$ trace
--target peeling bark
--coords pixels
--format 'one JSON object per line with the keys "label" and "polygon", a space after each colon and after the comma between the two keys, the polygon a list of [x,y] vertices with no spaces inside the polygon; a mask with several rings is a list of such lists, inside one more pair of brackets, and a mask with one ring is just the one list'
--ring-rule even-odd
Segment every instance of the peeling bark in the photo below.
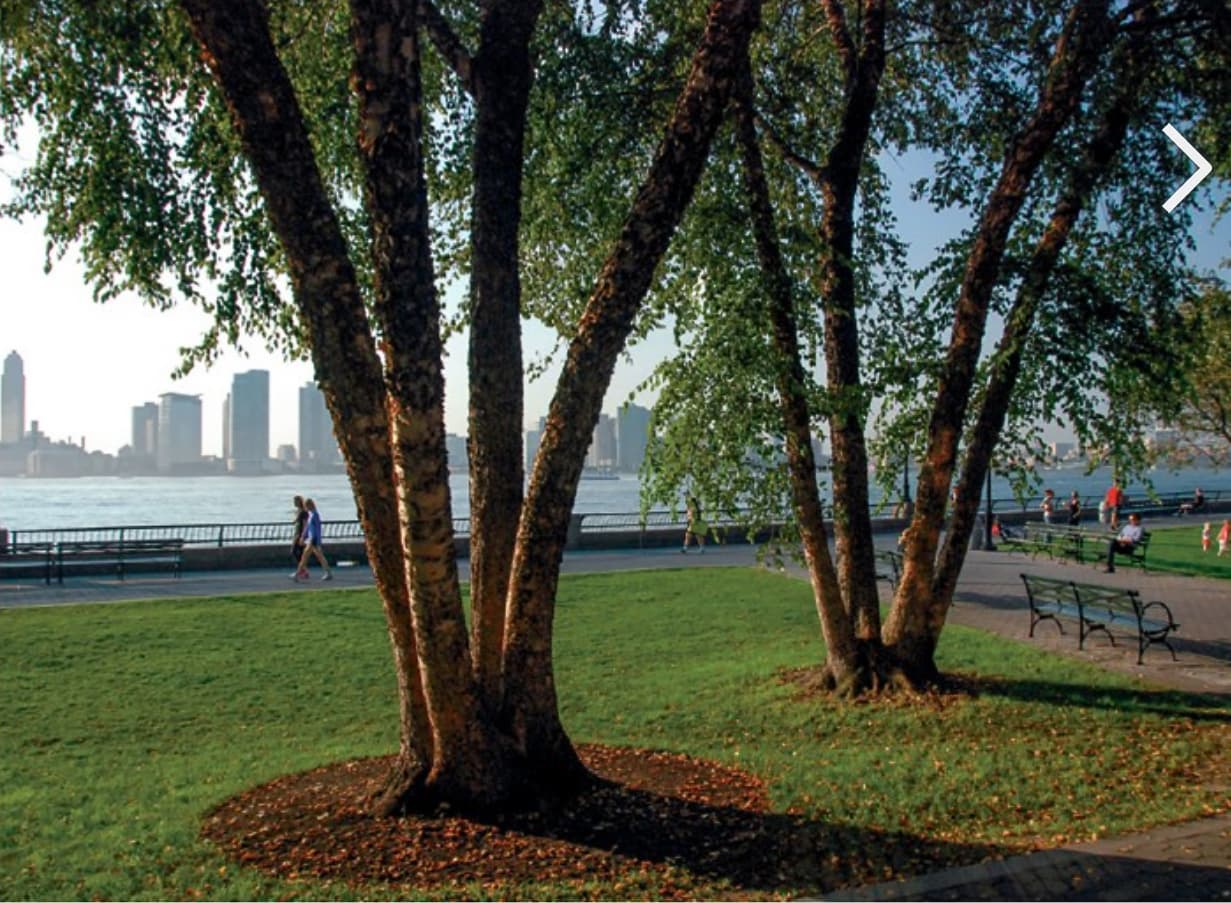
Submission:
{"label": "peeling bark", "polygon": [[519,528],[510,589],[503,670],[504,718],[535,769],[550,769],[564,779],[585,773],[559,720],[551,647],[555,595],[570,514],[585,456],[617,358],[633,326],[634,318],[704,167],[708,149],[733,88],[737,66],[759,17],[759,0],[721,0],[711,5],[706,28],[664,137],[620,235],[599,276],[570,347],[547,420]]}
{"label": "peeling bark", "polygon": [[824,313],[827,379],[833,407],[830,419],[833,468],[834,527],[841,587],[859,639],[865,642],[880,642],[880,620],[868,486],[868,459],[864,431],[855,278],[853,266],[855,200],[885,62],[884,35],[886,14],[884,0],[866,0],[862,14],[863,32],[857,57],[838,3],[832,0],[826,3],[831,34],[845,62],[847,76],[846,97],[841,126],[817,181],[825,203],[819,234],[824,250],[819,277]]}
{"label": "peeling bark", "polygon": [[472,68],[477,112],[474,157],[474,208],[471,235],[472,261],[470,280],[471,320],[469,355],[470,584],[473,670],[486,706],[493,712],[498,710],[506,601],[523,495],[523,368],[520,325],[519,241],[525,122],[532,77],[529,44],[542,3],[507,0],[487,5],[482,20],[479,52]]}
{"label": "peeling bark", "polygon": [[352,6],[361,127],[359,146],[365,169],[365,202],[371,216],[374,310],[382,330],[394,452],[394,471],[401,512],[401,533],[410,593],[410,609],[433,744],[425,791],[460,805],[487,807],[504,802],[512,792],[512,759],[483,708],[472,672],[455,555],[444,424],[444,389],[440,313],[431,258],[428,205],[422,146],[423,113],[415,0],[386,0]]}
{"label": "peeling bark", "polygon": [[943,608],[932,604],[932,588],[939,537],[991,298],[1010,231],[1025,200],[1028,187],[1059,132],[1073,114],[1089,79],[1113,33],[1106,0],[1077,0],[1053,52],[1048,77],[1032,117],[1012,145],[999,178],[985,206],[968,260],[957,302],[951,339],[928,429],[929,445],[918,476],[915,513],[907,532],[902,579],[882,635],[912,672],[936,672],[932,656],[943,621]]}
{"label": "peeling bark", "polygon": [[403,564],[383,376],[368,326],[360,290],[341,229],[322,183],[299,105],[271,41],[264,6],[240,0],[182,0],[195,37],[226,102],[275,231],[288,260],[294,299],[308,334],[318,381],[329,407],[346,463],[393,650],[398,689],[400,730],[399,767],[410,783],[418,779],[432,758],[432,745],[417,664],[417,650],[407,615],[409,594]]}
{"label": "peeling bark", "polygon": [[989,469],[992,452],[1002,430],[1021,367],[1023,351],[1037,311],[1064,247],[1100,178],[1122,147],[1138,100],[1141,81],[1152,58],[1144,38],[1140,35],[1118,54],[1115,69],[1119,89],[1056,204],[1046,228],[1034,248],[1025,275],[1008,316],[982,402],[964,456],[958,497],[939,559],[931,593],[932,605],[940,609],[935,616],[942,624],[952,600],[978,512],[980,491]]}
{"label": "peeling bark", "polygon": [[766,296],[772,339],[776,353],[776,385],[782,411],[793,506],[798,523],[805,560],[826,647],[826,668],[835,686],[858,683],[859,661],[853,624],[844,605],[837,572],[829,552],[812,446],[811,416],[805,390],[805,377],[799,348],[798,327],[790,278],[781,257],[764,166],[754,122],[752,77],[749,60],[744,57],[735,102],[736,137],[741,150],[743,174],[759,264]]}

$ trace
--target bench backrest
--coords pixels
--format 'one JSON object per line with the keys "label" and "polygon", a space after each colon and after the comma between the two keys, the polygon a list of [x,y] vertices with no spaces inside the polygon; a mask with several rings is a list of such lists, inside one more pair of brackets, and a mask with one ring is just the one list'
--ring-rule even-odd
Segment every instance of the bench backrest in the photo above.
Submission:
{"label": "bench backrest", "polygon": [[1129,614],[1140,617],[1142,606],[1138,592],[1134,590],[1080,583],[1073,583],[1073,587],[1084,607],[1099,608]]}
{"label": "bench backrest", "polygon": [[118,540],[62,541],[56,545],[61,554],[68,553],[74,554],[99,552],[104,553],[159,551],[181,551],[184,545],[183,539],[161,539],[157,540]]}
{"label": "bench backrest", "polygon": [[1031,607],[1035,607],[1040,603],[1076,604],[1080,606],[1081,602],[1074,589],[1074,584],[1070,581],[1024,574],[1020,575],[1026,589]]}

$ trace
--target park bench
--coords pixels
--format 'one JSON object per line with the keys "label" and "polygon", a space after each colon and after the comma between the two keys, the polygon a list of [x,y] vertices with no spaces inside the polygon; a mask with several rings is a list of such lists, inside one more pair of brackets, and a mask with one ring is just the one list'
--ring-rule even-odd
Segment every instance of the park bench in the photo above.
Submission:
{"label": "park bench", "polygon": [[[1140,567],[1143,571],[1147,571],[1146,556],[1150,540],[1150,531],[1143,531],[1141,538],[1134,545],[1131,553],[1116,553],[1116,564],[1126,563]],[[1099,557],[1094,560],[1106,561],[1107,544],[1118,534],[1110,533],[1103,535],[1104,542],[1099,550]]]}
{"label": "park bench", "polygon": [[58,582],[63,583],[66,571],[76,571],[96,572],[113,569],[118,579],[124,580],[129,570],[169,567],[178,579],[180,575],[184,541],[180,539],[158,539],[154,540],[121,540],[60,542],[56,547],[55,564]]}
{"label": "park bench", "polygon": [[[1068,559],[1081,563],[1105,563],[1109,543],[1117,536],[1116,532],[1053,524],[1031,522],[1023,525],[1022,536],[1002,537],[997,546],[1007,551],[1024,551],[1035,557],[1041,554]],[[1116,560],[1117,565],[1124,563],[1140,567],[1143,571],[1147,570],[1146,556],[1150,540],[1150,531],[1143,531],[1142,538],[1135,544],[1131,553],[1117,553]]]}
{"label": "park bench", "polygon": [[876,576],[878,580],[884,580],[888,582],[891,590],[896,591],[902,570],[902,553],[895,550],[882,550],[875,553],[876,569]]}
{"label": "park bench", "polygon": [[1079,649],[1084,649],[1084,641],[1093,631],[1102,630],[1114,646],[1115,640],[1110,628],[1131,630],[1135,634],[1138,645],[1138,664],[1142,664],[1144,652],[1152,643],[1163,643],[1176,661],[1176,652],[1167,639],[1170,633],[1178,629],[1168,606],[1160,601],[1142,602],[1138,591],[1021,574],[1028,596],[1031,619],[1029,635],[1033,637],[1035,628],[1042,620],[1052,620],[1063,636],[1062,618],[1078,622],[1079,628]]}
{"label": "park bench", "polygon": [[1078,528],[1065,525],[1036,522],[1027,522],[1021,526],[1021,534],[1001,537],[996,545],[1008,551],[1024,551],[1035,557],[1043,553],[1052,557],[1068,558],[1078,562],[1082,561],[1083,547],[1091,534]]}
{"label": "park bench", "polygon": [[47,585],[51,582],[54,546],[49,543],[15,543],[0,548],[0,576],[12,576],[16,577],[35,575],[41,577]]}

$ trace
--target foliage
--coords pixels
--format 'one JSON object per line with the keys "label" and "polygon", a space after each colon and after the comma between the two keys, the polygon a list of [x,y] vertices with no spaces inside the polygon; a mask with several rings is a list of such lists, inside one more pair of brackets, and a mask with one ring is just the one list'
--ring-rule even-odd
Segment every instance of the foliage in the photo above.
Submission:
{"label": "foliage", "polygon": [[[44,217],[49,262],[77,250],[99,302],[129,290],[160,309],[182,300],[196,303],[212,316],[213,324],[194,349],[185,349],[184,369],[213,358],[225,347],[251,335],[273,350],[302,356],[304,338],[289,303],[286,264],[270,230],[258,192],[224,108],[198,58],[198,51],[176,2],[142,4],[50,0],[44,3],[5,3],[3,40],[0,44],[0,126],[8,148],[18,147],[18,137],[37,134],[35,163],[13,180],[13,198],[0,212],[11,217]],[[271,4],[271,28],[287,69],[306,104],[304,111],[318,159],[362,271],[366,271],[363,210],[351,200],[360,193],[358,158],[354,148],[355,106],[349,87],[348,18],[344,5],[317,0],[308,3]]]}
{"label": "foliage", "polygon": [[1173,421],[1182,435],[1175,454],[1190,460],[1207,459],[1217,464],[1231,462],[1231,293],[1223,283],[1209,280],[1180,307],[1180,323],[1175,350],[1183,365],[1188,386]]}
{"label": "foliage", "polygon": [[[776,673],[813,664],[820,653],[809,590],[804,583],[746,570],[687,571],[562,578],[557,642],[562,706],[579,739],[686,752],[750,770],[769,781],[775,805],[816,821],[828,880],[866,880],[870,862],[909,872],[1011,851],[1165,823],[1227,806],[1205,777],[1225,751],[1228,711],[1222,701],[1146,689],[1127,679],[1032,647],[957,628],[947,631],[940,651],[947,671],[989,675],[979,697],[938,707],[806,704]],[[0,668],[0,841],[0,896],[7,898],[421,898],[414,889],[351,888],[271,879],[225,860],[198,838],[199,816],[212,805],[256,783],[329,761],[384,753],[395,740],[395,696],[378,602],[371,591],[317,592],[5,611]],[[519,894],[548,899],[579,893],[545,879]],[[585,893],[610,899],[639,891],[596,886]],[[730,896],[730,889],[698,883],[696,896]],[[821,887],[781,886],[781,894],[817,893]],[[919,860],[927,849],[949,859]]]}

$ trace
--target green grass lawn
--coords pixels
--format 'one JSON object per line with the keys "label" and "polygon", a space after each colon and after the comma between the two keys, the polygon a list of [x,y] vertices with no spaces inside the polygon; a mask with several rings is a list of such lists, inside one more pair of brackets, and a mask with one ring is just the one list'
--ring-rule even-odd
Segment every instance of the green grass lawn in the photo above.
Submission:
{"label": "green grass lawn", "polygon": [[[557,618],[557,675],[564,720],[575,740],[681,751],[749,769],[769,781],[775,806],[834,826],[856,842],[833,856],[860,856],[859,845],[889,837],[904,848],[934,841],[961,847],[965,856],[1101,835],[1194,816],[1229,806],[1227,791],[1210,785],[1223,763],[1231,711],[1213,699],[1152,690],[1075,661],[959,627],[947,628],[940,651],[943,668],[990,677],[982,694],[941,707],[836,703],[802,699],[777,673],[818,662],[823,653],[810,591],[804,583],[766,573],[732,569],[564,577]],[[277,881],[228,862],[197,837],[203,813],[232,794],[276,776],[343,759],[392,752],[397,742],[394,685],[380,604],[372,591],[337,591],[2,611],[0,624],[0,899],[378,897],[381,889]],[[545,897],[561,891],[545,887],[520,891]]]}
{"label": "green grass lawn", "polygon": [[1211,518],[1211,551],[1203,552],[1201,548],[1201,532],[1204,521],[1198,518],[1185,519],[1184,526],[1164,526],[1157,521],[1147,525],[1150,530],[1150,543],[1147,556],[1148,569],[1224,579],[1231,579],[1231,551],[1220,559],[1217,555],[1217,536],[1223,517]]}

